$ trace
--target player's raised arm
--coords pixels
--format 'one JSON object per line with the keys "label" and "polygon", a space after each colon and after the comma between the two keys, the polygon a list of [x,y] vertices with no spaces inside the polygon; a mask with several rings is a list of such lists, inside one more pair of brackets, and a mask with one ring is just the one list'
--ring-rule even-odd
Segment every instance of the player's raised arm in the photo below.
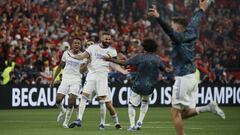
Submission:
{"label": "player's raised arm", "polygon": [[159,12],[157,10],[156,5],[151,6],[154,8],[150,8],[148,14],[150,16],[155,17],[158,22],[166,33],[169,35],[171,39],[175,40],[176,37],[174,35],[174,31],[170,25],[166,22],[164,20],[161,16]]}
{"label": "player's raised arm", "polygon": [[174,22],[174,19],[172,24],[176,23],[181,24],[183,25],[183,26],[182,30],[176,30],[176,26],[175,28],[173,28],[174,26],[171,27],[161,16],[158,12],[155,5],[153,8],[149,10],[149,15],[156,18],[156,19],[163,29],[173,41],[177,43],[185,41],[183,42],[185,42],[196,39],[198,34],[198,27],[200,23],[201,19],[204,14],[203,15],[203,11],[206,11],[208,7],[208,3],[207,0],[200,0],[199,3],[199,10],[198,10],[195,12],[193,17],[190,23],[187,25],[184,23],[187,26],[184,26],[182,22],[182,20],[180,20],[181,22],[179,23],[179,19],[175,21]]}
{"label": "player's raised arm", "polygon": [[197,38],[199,31],[199,27],[201,20],[204,15],[204,13],[207,9],[209,5],[208,1],[210,0],[199,0],[199,9],[195,12],[193,17],[192,18],[190,22],[187,26],[185,32],[181,33],[179,33],[180,39],[182,39],[187,42],[187,41]]}

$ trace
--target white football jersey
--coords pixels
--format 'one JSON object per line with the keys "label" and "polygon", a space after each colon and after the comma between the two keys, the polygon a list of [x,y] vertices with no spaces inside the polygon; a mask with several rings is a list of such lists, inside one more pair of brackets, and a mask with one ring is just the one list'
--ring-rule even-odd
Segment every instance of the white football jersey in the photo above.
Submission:
{"label": "white football jersey", "polygon": [[113,47],[103,48],[99,46],[101,45],[97,44],[95,44],[90,46],[85,50],[89,53],[91,60],[91,61],[88,66],[89,73],[99,72],[108,73],[109,71],[109,64],[111,63],[103,59],[104,56],[108,56],[110,55],[112,57],[116,57],[117,55],[117,53],[116,49],[112,48]]}
{"label": "white football jersey", "polygon": [[81,80],[82,74],[80,72],[80,66],[85,63],[86,63],[86,62],[82,60],[78,60],[71,57],[70,57],[68,53],[72,54],[70,55],[75,55],[73,54],[69,51],[68,50],[64,52],[61,60],[64,62],[65,62],[65,67],[64,67],[62,79],[68,79],[75,80],[73,79]]}

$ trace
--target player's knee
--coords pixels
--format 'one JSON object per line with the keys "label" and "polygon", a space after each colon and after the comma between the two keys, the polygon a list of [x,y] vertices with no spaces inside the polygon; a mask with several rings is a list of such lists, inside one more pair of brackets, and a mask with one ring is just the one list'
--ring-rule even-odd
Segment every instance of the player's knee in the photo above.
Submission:
{"label": "player's knee", "polygon": [[111,115],[115,115],[116,113],[116,111],[113,105],[112,106],[112,102],[106,102],[106,106],[109,111]]}
{"label": "player's knee", "polygon": [[128,107],[134,107],[135,109],[136,105],[135,107],[129,100]]}
{"label": "player's knee", "polygon": [[181,117],[181,115],[182,111],[176,108],[172,107],[171,110],[172,117],[175,119]]}
{"label": "player's knee", "polygon": [[106,101],[102,99],[101,100],[100,98],[99,103],[102,104],[104,103],[105,105]]}
{"label": "player's knee", "polygon": [[69,100],[68,103],[68,107],[70,107],[70,108],[74,106],[75,105],[75,101],[73,100]]}
{"label": "player's knee", "polygon": [[149,102],[149,100],[142,100],[142,104],[148,104]]}
{"label": "player's knee", "polygon": [[86,96],[84,97],[89,98],[90,94],[89,94],[85,92],[84,93],[83,91],[82,96]]}
{"label": "player's knee", "polygon": [[62,102],[60,100],[56,100],[56,104],[60,104]]}
{"label": "player's knee", "polygon": [[186,109],[188,110],[183,110],[181,113],[182,120],[183,119],[187,119],[188,118],[192,116],[188,114],[191,114],[191,109]]}
{"label": "player's knee", "polygon": [[99,101],[105,101],[106,97],[107,96],[100,96],[98,97]]}
{"label": "player's knee", "polygon": [[106,106],[108,109],[108,110],[112,108],[113,107],[111,102],[106,102]]}
{"label": "player's knee", "polygon": [[56,99],[56,104],[60,104],[62,102],[62,98],[58,97]]}
{"label": "player's knee", "polygon": [[76,101],[76,99],[70,99],[69,97],[68,101],[68,105],[69,107],[73,107],[75,105]]}
{"label": "player's knee", "polygon": [[88,101],[90,99],[88,97],[83,94],[81,96],[81,100]]}
{"label": "player's knee", "polygon": [[56,99],[56,104],[60,104],[62,101],[65,95],[61,94],[58,93]]}

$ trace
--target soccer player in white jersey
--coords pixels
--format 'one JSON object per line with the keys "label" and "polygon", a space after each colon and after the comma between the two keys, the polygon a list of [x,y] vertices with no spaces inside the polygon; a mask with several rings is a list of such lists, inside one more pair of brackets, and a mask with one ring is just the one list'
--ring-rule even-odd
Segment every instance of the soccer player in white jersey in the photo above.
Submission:
{"label": "soccer player in white jersey", "polygon": [[[118,116],[116,110],[113,105],[112,102],[112,98],[111,91],[109,88],[108,93],[108,94],[105,100],[107,110],[108,110],[115,125],[114,125],[116,129],[122,129],[121,125],[120,125]],[[79,106],[79,108],[78,119],[70,124],[69,127],[69,128],[73,128],[77,126],[79,127],[82,126],[82,120],[83,116],[86,106],[86,102],[92,100],[92,99],[96,94],[96,92],[92,92],[94,93],[89,93],[89,95],[87,101],[85,100],[81,100]],[[121,73],[126,75],[127,73],[128,75],[128,71],[125,69],[124,69],[119,65],[114,63],[110,63],[109,67],[110,66],[113,69]],[[85,95],[84,97],[86,97]]]}
{"label": "soccer player in white jersey", "polygon": [[[61,60],[60,64],[57,69],[53,79],[51,83],[51,87],[54,83],[55,79],[60,72],[63,67],[64,67],[62,75],[62,80],[57,92],[56,103],[57,107],[61,110],[57,118],[58,123],[59,122],[63,122],[63,126],[64,128],[68,128],[68,123],[71,117],[74,107],[76,100],[79,94],[81,82],[81,78],[82,74],[80,73],[81,67],[85,62],[82,60],[77,60],[69,56],[69,54],[71,54],[76,55],[80,53],[81,44],[81,40],[77,38],[73,38],[71,46],[71,49],[64,52],[62,57]],[[67,94],[69,95],[68,102],[68,106],[66,110],[63,106],[62,101]]]}
{"label": "soccer player in white jersey", "polygon": [[[70,55],[73,57],[77,59],[83,59],[88,58],[92,59],[88,66],[88,74],[86,79],[86,83],[83,89],[82,97],[80,102],[79,109],[79,116],[81,116],[81,113],[84,112],[85,106],[83,109],[82,106],[84,106],[89,98],[89,96],[95,91],[97,96],[99,100],[100,108],[100,122],[99,129],[101,130],[105,129],[106,106],[106,99],[109,92],[108,85],[108,75],[110,62],[104,60],[103,58],[107,56],[116,57],[117,53],[115,49],[111,47],[110,48],[111,36],[108,32],[103,32],[101,36],[101,42],[96,44],[92,45],[86,49],[86,51],[81,54],[77,55]],[[76,121],[74,121],[75,125],[80,126],[81,121],[79,117]]]}
{"label": "soccer player in white jersey", "polygon": [[[107,108],[110,114],[115,125],[114,125],[116,129],[122,129],[122,128],[119,122],[118,116],[116,110],[113,105],[112,102],[112,98],[110,88],[107,96],[105,100],[106,104],[106,108]],[[78,120],[77,120],[73,122],[69,125],[69,128],[74,128],[76,126],[81,126],[81,124],[83,116],[86,106],[85,100],[81,100],[79,105],[79,109]],[[125,69],[124,69],[119,65],[114,63],[110,63],[109,67],[121,73],[126,75],[127,73],[128,75],[128,71]],[[95,96],[96,92],[92,92],[94,93],[90,93],[88,97],[88,101],[93,100],[91,99]],[[85,69],[82,70],[87,71],[87,66],[88,68],[90,66],[87,64],[88,66],[87,65]],[[88,63],[90,63],[91,61],[92,60],[88,59]],[[91,45],[92,45],[95,43],[91,41]],[[88,46],[90,46],[89,44]]]}

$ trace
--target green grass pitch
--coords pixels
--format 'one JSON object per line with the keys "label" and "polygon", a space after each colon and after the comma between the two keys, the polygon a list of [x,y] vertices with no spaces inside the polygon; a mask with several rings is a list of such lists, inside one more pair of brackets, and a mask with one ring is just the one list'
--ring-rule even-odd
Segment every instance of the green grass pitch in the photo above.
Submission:
{"label": "green grass pitch", "polygon": [[[107,118],[106,123],[109,123],[109,126],[107,126],[105,131],[101,131],[98,129],[99,119],[99,108],[87,108],[84,115],[84,120],[81,128],[68,129],[64,129],[61,125],[56,122],[56,118],[58,114],[58,109],[39,109],[7,110],[0,110],[0,135],[132,135],[136,134],[143,135],[175,135],[175,131],[172,125],[170,114],[170,107],[150,107],[144,121],[144,124],[141,130],[136,132],[128,132],[127,129],[129,125],[127,110],[127,108],[116,108],[123,128],[122,130],[116,130],[113,126],[113,124],[109,116],[109,113],[107,113]],[[184,122],[186,133],[188,135],[240,135],[240,107],[223,107],[226,114],[226,120],[222,120],[215,115],[208,113],[203,114],[193,118],[189,119]],[[76,119],[76,111],[72,115],[72,120]]]}

